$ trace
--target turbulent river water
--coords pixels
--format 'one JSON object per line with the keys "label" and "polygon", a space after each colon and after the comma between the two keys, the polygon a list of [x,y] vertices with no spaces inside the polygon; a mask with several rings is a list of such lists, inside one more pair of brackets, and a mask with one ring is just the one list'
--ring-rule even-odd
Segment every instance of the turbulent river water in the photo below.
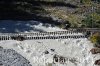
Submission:
{"label": "turbulent river water", "polygon": [[[66,39],[55,39],[33,40],[18,41],[14,40],[2,41],[0,41],[0,46],[1,46],[5,49],[12,49],[14,50],[24,57],[29,61],[32,66],[50,66],[46,63],[50,63],[51,65],[52,66],[57,66],[55,65],[60,66],[95,66],[94,63],[95,60],[99,58],[100,58],[100,56],[98,55],[93,55],[90,53],[90,49],[93,48],[92,44],[87,38],[83,38],[77,39],[70,38]],[[18,21],[6,20],[2,20],[4,21],[0,21],[0,32],[3,33],[9,33],[13,32],[11,33],[20,32],[37,32],[54,31],[58,31],[65,30],[55,26],[53,26],[49,24],[44,24],[40,22],[34,21]],[[65,64],[58,63],[56,64],[53,63],[53,56],[56,54],[60,56],[64,56],[63,57],[67,58],[67,59],[65,63]],[[36,63],[36,59],[35,61],[34,58],[38,58],[38,60],[37,61],[40,59],[40,58],[44,58],[45,60],[46,61],[37,62]],[[43,52],[48,51],[48,54],[46,54]],[[51,51],[51,49],[53,49],[56,51]]]}

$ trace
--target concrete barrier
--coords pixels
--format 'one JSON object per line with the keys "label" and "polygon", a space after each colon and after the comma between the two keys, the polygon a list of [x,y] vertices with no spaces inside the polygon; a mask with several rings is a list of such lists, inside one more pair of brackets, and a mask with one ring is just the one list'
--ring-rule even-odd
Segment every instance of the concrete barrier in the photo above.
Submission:
{"label": "concrete barrier", "polygon": [[[78,39],[79,38],[86,38],[86,34],[85,36],[86,32],[87,31],[80,31],[82,32],[78,31],[80,32],[73,30],[74,31],[70,31],[66,30],[68,31],[61,31],[49,32],[45,32],[41,33],[43,32],[37,33],[39,32],[35,33],[0,33],[0,40],[16,40],[11,38],[13,37],[11,36],[16,37],[20,36],[24,38],[24,40],[33,40],[46,39],[61,39],[74,38]],[[85,35],[80,35],[77,33],[81,33]],[[69,35],[66,34],[71,34]],[[75,34],[75,35],[74,36],[74,34]]]}

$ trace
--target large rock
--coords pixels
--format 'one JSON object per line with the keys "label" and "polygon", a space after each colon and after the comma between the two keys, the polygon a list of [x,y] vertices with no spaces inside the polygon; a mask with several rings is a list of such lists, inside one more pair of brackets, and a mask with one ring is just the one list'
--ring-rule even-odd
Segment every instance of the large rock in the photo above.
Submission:
{"label": "large rock", "polygon": [[63,64],[66,62],[66,58],[62,56],[57,55],[55,54],[53,58],[54,63],[58,63]]}
{"label": "large rock", "polygon": [[95,54],[100,53],[100,48],[93,48],[89,51],[93,54]]}
{"label": "large rock", "polygon": [[0,48],[0,66],[32,66],[29,61],[19,54],[14,50],[10,49],[6,49]]}
{"label": "large rock", "polygon": [[100,59],[95,61],[95,65],[100,65]]}

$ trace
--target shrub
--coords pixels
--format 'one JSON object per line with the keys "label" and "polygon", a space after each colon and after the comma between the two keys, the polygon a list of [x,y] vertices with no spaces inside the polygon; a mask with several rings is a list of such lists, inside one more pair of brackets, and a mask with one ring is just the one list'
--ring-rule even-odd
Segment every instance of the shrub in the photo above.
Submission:
{"label": "shrub", "polygon": [[94,46],[99,47],[100,45],[100,33],[97,33],[93,34],[90,38],[91,42],[94,43]]}
{"label": "shrub", "polygon": [[93,28],[100,28],[100,15],[96,13],[94,13],[87,15],[86,18],[85,17],[82,21],[82,25],[83,23],[84,27]]}
{"label": "shrub", "polygon": [[91,3],[91,0],[80,0],[80,3],[88,4]]}
{"label": "shrub", "polygon": [[84,26],[85,24],[85,27],[91,27],[89,28],[93,27],[94,20],[93,19],[91,16],[87,16],[82,22]]}

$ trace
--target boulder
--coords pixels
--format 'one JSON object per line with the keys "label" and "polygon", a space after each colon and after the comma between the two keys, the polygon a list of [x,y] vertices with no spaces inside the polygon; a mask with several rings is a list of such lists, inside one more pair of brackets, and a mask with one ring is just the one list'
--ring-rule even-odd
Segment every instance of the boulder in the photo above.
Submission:
{"label": "boulder", "polygon": [[57,63],[64,64],[66,60],[65,57],[61,56],[55,54],[53,58],[54,63]]}
{"label": "boulder", "polygon": [[32,66],[29,61],[30,60],[28,60],[20,54],[18,53],[16,53],[18,52],[12,49],[0,49],[0,66]]}
{"label": "boulder", "polygon": [[49,52],[47,51],[43,52],[46,54],[49,54]]}
{"label": "boulder", "polygon": [[54,49],[49,49],[54,52],[56,50]]}
{"label": "boulder", "polygon": [[93,54],[95,54],[100,53],[100,48],[93,48],[89,51]]}
{"label": "boulder", "polygon": [[21,36],[11,36],[11,39],[21,41],[25,40],[25,37]]}
{"label": "boulder", "polygon": [[96,65],[100,65],[100,59],[98,60],[96,60],[94,64]]}

